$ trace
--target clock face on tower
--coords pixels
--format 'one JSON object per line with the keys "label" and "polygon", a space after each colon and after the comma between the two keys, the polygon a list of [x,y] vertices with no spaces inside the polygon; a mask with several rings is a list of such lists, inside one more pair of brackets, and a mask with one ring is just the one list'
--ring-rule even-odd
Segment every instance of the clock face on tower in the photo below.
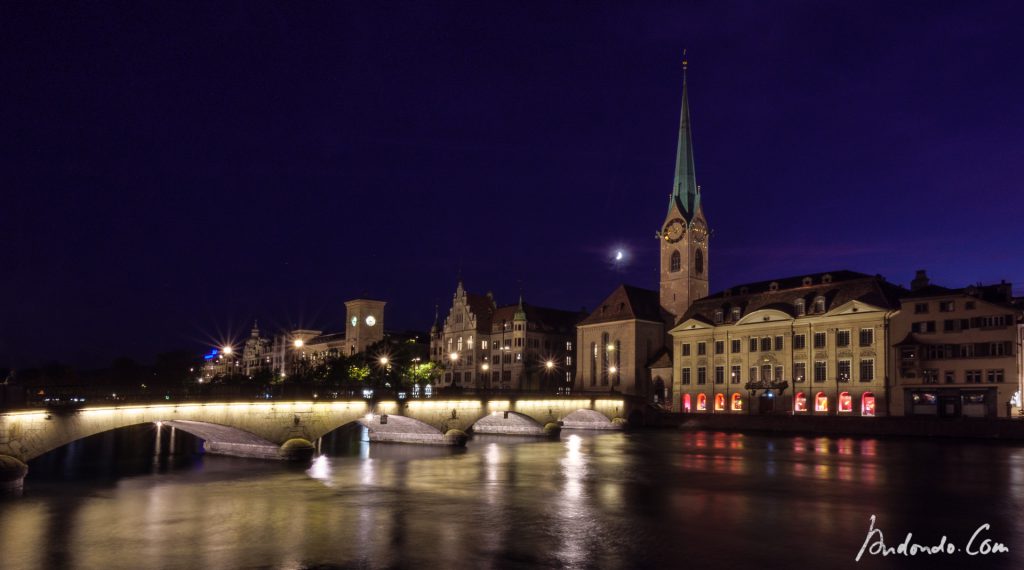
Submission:
{"label": "clock face on tower", "polygon": [[358,317],[354,316],[352,316],[350,321],[352,327],[356,327],[358,323]]}
{"label": "clock face on tower", "polygon": [[367,326],[372,327],[376,324],[376,320],[374,316],[371,315],[366,317],[365,322]]}
{"label": "clock face on tower", "polygon": [[670,243],[675,243],[679,241],[684,237],[686,229],[683,220],[679,218],[675,218],[666,225],[663,234],[664,238]]}
{"label": "clock face on tower", "polygon": [[707,227],[702,221],[698,220],[692,224],[692,232],[694,236],[694,240],[698,243],[704,243],[707,237]]}

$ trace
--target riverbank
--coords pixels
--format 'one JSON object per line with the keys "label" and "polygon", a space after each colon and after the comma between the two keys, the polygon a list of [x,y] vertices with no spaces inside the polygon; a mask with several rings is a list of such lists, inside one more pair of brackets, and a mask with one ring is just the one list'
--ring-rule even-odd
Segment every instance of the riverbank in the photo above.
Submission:
{"label": "riverbank", "polygon": [[868,418],[823,416],[786,416],[780,415],[750,416],[730,414],[664,414],[656,426],[689,430],[709,430],[829,436],[915,437],[965,438],[1024,441],[1024,420],[1008,419],[949,419],[906,417],[884,417]]}

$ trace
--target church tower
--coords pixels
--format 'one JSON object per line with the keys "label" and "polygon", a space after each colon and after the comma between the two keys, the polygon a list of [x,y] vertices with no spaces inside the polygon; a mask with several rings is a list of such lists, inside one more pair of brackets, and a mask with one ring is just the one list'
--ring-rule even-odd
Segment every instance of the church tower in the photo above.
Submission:
{"label": "church tower", "polygon": [[667,215],[661,229],[657,234],[660,241],[660,304],[663,310],[672,316],[672,323],[683,315],[693,301],[708,295],[708,253],[709,229],[702,209],[700,187],[696,184],[693,153],[692,136],[687,94],[686,71],[687,63],[684,58],[682,105],[678,139],[674,182]]}

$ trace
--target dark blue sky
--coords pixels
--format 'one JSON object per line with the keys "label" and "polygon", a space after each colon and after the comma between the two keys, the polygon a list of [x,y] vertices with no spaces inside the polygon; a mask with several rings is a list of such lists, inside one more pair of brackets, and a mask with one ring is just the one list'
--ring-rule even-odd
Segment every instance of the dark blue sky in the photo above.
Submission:
{"label": "dark blue sky", "polygon": [[[521,287],[529,301],[565,308],[593,307],[620,281],[653,288],[657,281],[656,239],[671,188],[684,47],[688,48],[697,178],[713,234],[709,259],[713,291],[747,281],[841,268],[877,273],[906,285],[916,268],[927,268],[937,283],[953,286],[1003,279],[1022,284],[1024,145],[1024,40],[1019,32],[1024,10],[1018,2],[416,2],[341,3],[106,3],[91,7],[4,3],[0,8],[0,133],[3,207],[0,211],[0,365],[30,366],[49,359],[98,366],[121,354],[147,361],[160,351],[183,347],[198,350],[230,333],[244,335],[255,316],[269,329],[289,324],[341,329],[345,299],[365,295],[388,300],[388,327],[428,328],[437,302],[447,306],[460,270],[470,290],[493,290],[501,302],[513,302]],[[631,253],[628,265],[613,267],[608,256],[619,244]]]}

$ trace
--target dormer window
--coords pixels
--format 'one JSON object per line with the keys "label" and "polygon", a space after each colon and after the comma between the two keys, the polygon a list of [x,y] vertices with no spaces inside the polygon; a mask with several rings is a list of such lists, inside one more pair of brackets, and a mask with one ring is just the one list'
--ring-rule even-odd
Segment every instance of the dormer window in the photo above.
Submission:
{"label": "dormer window", "polygon": [[740,294],[742,295],[746,295],[748,292],[748,288],[746,287],[741,287],[740,290]]}
{"label": "dormer window", "polygon": [[737,321],[740,319],[741,315],[741,311],[740,307],[734,307],[731,312],[732,318],[733,321]]}
{"label": "dormer window", "polygon": [[795,310],[797,316],[803,316],[806,314],[805,299],[797,299],[794,304]]}
{"label": "dormer window", "polygon": [[814,309],[815,313],[825,313],[825,300],[824,296],[816,296],[814,303]]}
{"label": "dormer window", "polygon": [[770,283],[769,287],[769,291],[778,291],[779,287],[779,283],[774,281]]}
{"label": "dormer window", "polygon": [[802,283],[803,286],[809,286],[813,283],[813,279],[808,276],[803,278]]}
{"label": "dormer window", "polygon": [[717,324],[721,324],[723,321],[723,310],[719,309],[714,312],[714,323]]}
{"label": "dormer window", "polygon": [[822,279],[823,284],[828,284],[832,283],[832,278],[831,274],[825,274]]}

